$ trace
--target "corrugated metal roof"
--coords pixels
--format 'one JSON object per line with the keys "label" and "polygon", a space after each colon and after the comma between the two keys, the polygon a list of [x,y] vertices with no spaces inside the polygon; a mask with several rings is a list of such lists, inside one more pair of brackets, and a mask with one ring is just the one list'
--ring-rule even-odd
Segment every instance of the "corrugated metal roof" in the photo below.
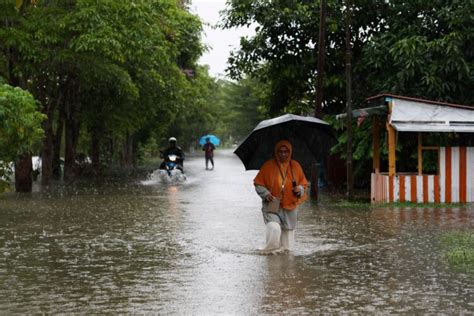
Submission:
{"label": "corrugated metal roof", "polygon": [[[382,115],[386,115],[388,111],[387,112],[387,107],[384,105],[380,105],[382,106],[377,106],[373,107],[358,109],[352,111],[352,118],[357,118],[363,116]],[[336,119],[341,120],[339,119],[343,119],[347,117],[347,113],[344,113],[336,115]]]}
{"label": "corrugated metal roof", "polygon": [[469,133],[474,133],[474,125],[451,125],[432,123],[420,123],[392,122],[391,124],[397,131],[404,132],[448,132]]}
{"label": "corrugated metal roof", "polygon": [[420,102],[409,101],[407,100],[394,99],[392,102],[392,106],[391,121],[414,121],[437,122],[447,122],[451,121],[462,122],[474,122],[474,108],[456,108],[447,106],[428,104]]}
{"label": "corrugated metal roof", "polygon": [[446,102],[431,100],[424,99],[404,96],[386,93],[387,94],[381,94],[367,98],[366,100],[370,102],[373,101],[380,99],[388,99],[388,100],[392,99],[396,99],[416,102],[429,104],[434,105],[439,105],[459,108],[472,109],[474,110],[474,105],[467,105],[457,104]]}
{"label": "corrugated metal roof", "polygon": [[[392,105],[391,113],[389,117],[389,122],[397,131],[410,132],[457,132],[474,133],[474,106],[465,105],[408,97],[391,94],[381,94],[366,99],[369,101],[383,101],[383,105],[379,104],[376,106],[352,111],[353,118],[364,116],[379,115],[384,115],[388,114],[386,102],[390,101]],[[347,114],[343,113],[336,116],[338,120],[345,118]]]}
{"label": "corrugated metal roof", "polygon": [[394,99],[392,102],[392,112],[390,116],[390,123],[397,131],[442,132],[474,132],[474,109],[459,108],[429,104],[407,100]]}

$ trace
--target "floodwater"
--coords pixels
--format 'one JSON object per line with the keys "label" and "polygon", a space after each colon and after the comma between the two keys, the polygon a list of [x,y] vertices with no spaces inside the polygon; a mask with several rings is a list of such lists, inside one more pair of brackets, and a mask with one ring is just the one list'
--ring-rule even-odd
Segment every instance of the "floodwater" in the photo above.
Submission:
{"label": "floodwater", "polygon": [[439,239],[444,232],[473,229],[474,224],[474,206],[454,208],[403,208],[339,207],[327,196],[317,204],[308,202],[301,207],[295,249],[289,254],[266,256],[258,255],[258,249],[263,247],[264,229],[259,199],[251,186],[255,171],[245,172],[241,162],[229,151],[217,151],[215,171],[205,171],[203,158],[190,158],[185,165],[188,177],[187,182],[177,185],[162,185],[153,179],[95,186],[63,187],[30,195],[5,194],[0,199],[0,314],[21,313],[74,313],[245,314],[379,313],[474,313],[474,273],[450,266],[443,255]]}

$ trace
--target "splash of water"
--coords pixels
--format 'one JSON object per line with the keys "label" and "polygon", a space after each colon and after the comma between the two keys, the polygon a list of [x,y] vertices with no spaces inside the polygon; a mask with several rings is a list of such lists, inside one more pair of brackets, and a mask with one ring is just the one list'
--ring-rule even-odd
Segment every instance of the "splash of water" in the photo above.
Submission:
{"label": "splash of water", "polygon": [[142,185],[152,185],[167,184],[171,184],[175,185],[183,182],[186,181],[186,175],[182,173],[179,171],[174,171],[171,175],[167,175],[169,174],[164,170],[158,169],[152,172],[152,173],[148,175],[147,179],[142,181],[141,182]]}

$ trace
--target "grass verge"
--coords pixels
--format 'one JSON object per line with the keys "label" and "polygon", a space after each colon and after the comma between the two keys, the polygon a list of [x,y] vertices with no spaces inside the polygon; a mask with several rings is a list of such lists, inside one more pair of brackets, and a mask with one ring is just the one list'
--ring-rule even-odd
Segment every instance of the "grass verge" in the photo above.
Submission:
{"label": "grass verge", "polygon": [[474,233],[465,231],[457,231],[444,234],[441,238],[441,242],[445,251],[445,255],[449,263],[458,266],[466,266],[474,268]]}

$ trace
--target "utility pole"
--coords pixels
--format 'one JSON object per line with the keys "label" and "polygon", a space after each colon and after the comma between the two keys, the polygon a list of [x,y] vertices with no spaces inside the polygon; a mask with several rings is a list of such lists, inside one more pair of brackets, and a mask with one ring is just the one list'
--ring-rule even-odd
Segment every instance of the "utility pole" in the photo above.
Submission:
{"label": "utility pole", "polygon": [[347,197],[352,200],[353,194],[353,168],[352,145],[353,134],[352,131],[352,79],[351,74],[352,70],[351,37],[351,0],[346,0],[345,25],[346,30],[345,31],[346,59],[345,75],[346,79],[346,105],[347,119],[346,123],[347,137],[347,159],[346,164],[347,186]]}
{"label": "utility pole", "polygon": [[321,0],[320,9],[320,16],[318,46],[318,58],[317,71],[316,94],[315,117],[320,118],[322,117],[323,88],[324,76],[325,50],[326,24],[326,0]]}
{"label": "utility pole", "polygon": [[[319,27],[318,50],[318,62],[317,67],[316,90],[315,118],[321,118],[322,116],[323,89],[324,75],[325,49],[325,40],[326,34],[325,30],[326,26],[326,0],[321,0],[320,7],[320,20]],[[311,168],[311,196],[313,200],[318,201],[318,180],[319,170],[317,162],[313,162]]]}

